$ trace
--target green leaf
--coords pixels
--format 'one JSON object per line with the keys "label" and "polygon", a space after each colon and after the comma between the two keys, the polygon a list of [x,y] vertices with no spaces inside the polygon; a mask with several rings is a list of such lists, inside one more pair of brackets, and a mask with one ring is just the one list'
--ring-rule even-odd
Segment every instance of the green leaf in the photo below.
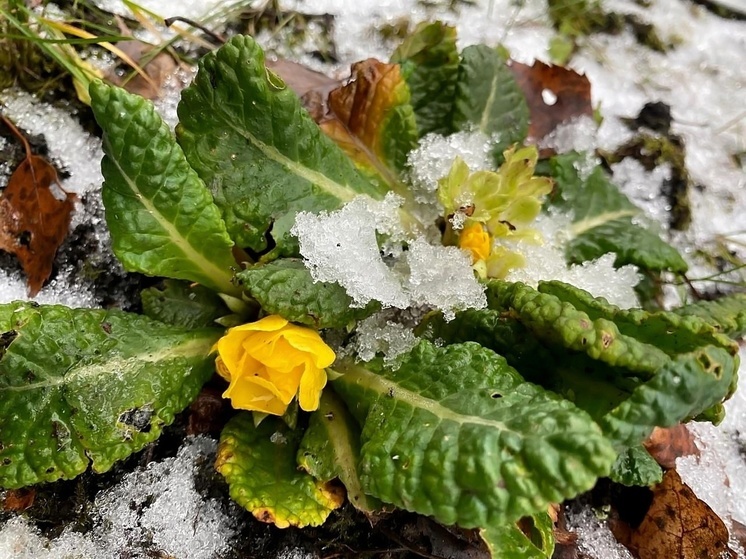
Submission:
{"label": "green leaf", "polygon": [[509,524],[526,515],[545,510],[548,503],[559,502],[591,487],[598,476],[607,475],[616,455],[591,418],[568,401],[527,382],[498,355],[472,342],[440,348],[423,341],[397,363],[397,370],[386,368],[378,358],[363,366],[343,361],[334,368],[342,375],[332,381],[334,388],[363,427],[360,467],[364,491],[404,509],[434,516],[440,522],[469,528]]}
{"label": "green leaf", "polygon": [[[552,519],[547,513],[543,512],[524,518],[517,524],[511,524],[500,526],[493,526],[480,530],[480,535],[485,542],[491,555],[492,559],[548,559],[552,557],[555,545]],[[531,537],[527,536],[518,524],[522,525]]]}
{"label": "green leaf", "polygon": [[280,259],[264,265],[258,265],[251,267],[237,275],[247,293],[259,302],[263,309],[270,314],[278,314],[289,321],[321,328],[344,328],[359,320],[368,317],[380,308],[380,304],[374,301],[361,308],[354,307],[354,302],[342,286],[336,283],[314,282],[310,272],[300,259]]}
{"label": "green leaf", "polygon": [[737,347],[729,337],[721,333],[711,324],[699,316],[660,311],[652,313],[639,309],[622,309],[610,304],[603,298],[596,298],[583,290],[559,281],[548,281],[539,283],[538,292],[555,296],[564,303],[569,303],[577,310],[585,313],[594,320],[602,319],[614,322],[622,334],[659,348],[669,355],[673,356],[710,345],[721,347],[733,354],[737,353]]}
{"label": "green leaf", "polygon": [[280,528],[291,526],[303,527],[321,525],[332,511],[342,504],[344,497],[339,490],[330,485],[317,480],[307,473],[298,470],[296,460],[302,432],[291,429],[278,417],[268,417],[255,427],[251,413],[240,412],[225,425],[220,438],[215,467],[226,478],[231,498],[263,522],[273,523]]}
{"label": "green leaf", "polygon": [[639,445],[627,449],[621,452],[613,466],[609,476],[612,481],[627,486],[651,486],[661,482],[663,476],[663,472],[660,466],[643,446]]}
{"label": "green leaf", "polygon": [[646,227],[638,224],[643,214],[611,181],[604,169],[597,165],[585,179],[581,173],[582,155],[577,153],[555,156],[550,160],[551,176],[555,179],[556,193],[551,201],[552,205],[572,214],[574,220],[571,230],[572,239],[567,250],[568,262],[579,263],[596,259],[609,252],[616,255],[615,266],[620,267],[629,263],[646,270],[683,272],[687,270],[687,265],[677,250],[662,240],[650,224]]}
{"label": "green leaf", "polygon": [[360,428],[349,413],[344,404],[332,390],[328,388],[322,393],[319,409],[312,413],[308,427],[302,440],[298,454],[298,464],[316,479],[326,482],[338,478],[345,486],[350,503],[357,509],[368,513],[381,510],[384,506],[378,499],[365,494],[360,479],[359,463],[360,453]]}
{"label": "green leaf", "polygon": [[456,130],[468,130],[475,128],[488,136],[500,135],[493,151],[499,155],[512,144],[524,140],[528,132],[529,118],[529,110],[526,100],[506,62],[506,58],[500,50],[483,45],[474,45],[463,49],[459,71],[453,115],[453,125]]}
{"label": "green leaf", "polygon": [[263,51],[249,36],[237,36],[201,59],[198,72],[192,84],[183,91],[178,110],[180,120],[177,136],[189,162],[208,186],[223,214],[229,234],[238,246],[260,252],[267,250],[269,230],[276,246],[273,255],[291,255],[297,252],[297,241],[289,234],[297,211],[334,210],[358,195],[364,194],[381,199],[387,188],[372,183],[359,173],[344,153],[324,134],[301,106],[298,98],[277,75],[265,67]]}
{"label": "green leaf", "polygon": [[683,316],[696,316],[711,325],[718,331],[732,338],[737,338],[746,334],[746,293],[736,293],[711,301],[702,301],[673,310],[675,314]]}
{"label": "green leaf", "polygon": [[105,180],[102,194],[114,252],[127,270],[197,282],[222,293],[235,294],[239,291],[232,283],[232,269],[236,264],[231,251],[232,245],[219,212],[204,184],[190,167],[167,125],[161,119],[150,102],[123,89],[96,82],[90,86],[91,106],[95,116],[104,133],[102,170]]}
{"label": "green leaf", "polygon": [[[666,427],[706,412],[706,417],[717,419],[721,402],[732,394],[735,387],[737,364],[737,346],[698,319],[682,319],[667,313],[647,313],[643,311],[620,311],[613,306],[602,312],[603,299],[595,299],[587,293],[556,282],[541,282],[539,292],[525,285],[491,281],[487,290],[489,310],[461,312],[450,324],[436,318],[429,321],[431,335],[452,342],[474,340],[502,354],[527,378],[563,395],[591,414],[619,449],[637,445],[657,426]],[[591,314],[577,308],[572,302],[542,291],[549,290],[574,294],[580,307],[594,310]]]}
{"label": "green leaf", "polygon": [[391,57],[391,62],[400,64],[411,94],[411,100],[420,137],[431,132],[446,135],[455,131],[451,119],[458,75],[459,57],[456,42],[456,29],[439,22],[422,22],[417,26],[412,34],[404,40]]}
{"label": "green leaf", "polygon": [[206,329],[188,331],[156,322],[144,317],[115,310],[70,309],[60,306],[37,306],[30,303],[14,303],[0,307],[2,356],[0,360],[0,399],[3,403],[0,413],[0,486],[10,488],[74,477],[85,471],[90,461],[96,473],[107,471],[113,464],[158,438],[163,426],[172,422],[176,414],[189,404],[214,371],[213,358],[207,355],[222,330]]}
{"label": "green leaf", "polygon": [[174,280],[165,280],[162,287],[151,287],[143,290],[140,295],[144,314],[150,318],[168,324],[188,329],[215,326],[215,319],[231,314],[220,297],[214,292],[202,286]]}

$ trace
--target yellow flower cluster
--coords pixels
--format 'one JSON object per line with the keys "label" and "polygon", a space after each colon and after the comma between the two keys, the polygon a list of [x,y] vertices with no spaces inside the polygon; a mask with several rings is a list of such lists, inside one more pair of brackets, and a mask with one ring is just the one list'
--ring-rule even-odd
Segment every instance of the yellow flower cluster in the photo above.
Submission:
{"label": "yellow flower cluster", "polygon": [[336,357],[332,349],[324,343],[318,332],[310,328],[294,325],[278,315],[270,315],[258,321],[231,328],[214,346],[217,351],[216,366],[218,373],[230,383],[222,397],[230,398],[233,408],[264,412],[273,415],[284,415],[288,405],[297,394],[300,407],[307,412],[318,408],[320,395],[327,381],[325,368],[331,365]]}
{"label": "yellow flower cluster", "polygon": [[498,171],[477,171],[472,173],[465,162],[459,158],[455,160],[448,175],[439,182],[438,195],[448,217],[460,212],[466,213],[465,226],[459,236],[458,245],[471,253],[475,270],[482,276],[502,278],[513,268],[524,265],[523,256],[505,245],[518,241],[541,242],[540,233],[528,227],[541,211],[541,197],[549,193],[552,187],[551,178],[533,176],[538,156],[536,146],[517,149],[512,148],[504,152],[505,161]]}

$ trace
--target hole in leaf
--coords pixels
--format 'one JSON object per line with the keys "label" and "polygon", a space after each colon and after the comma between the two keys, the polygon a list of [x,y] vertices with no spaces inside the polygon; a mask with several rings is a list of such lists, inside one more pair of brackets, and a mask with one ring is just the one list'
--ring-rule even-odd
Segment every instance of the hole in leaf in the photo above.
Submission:
{"label": "hole in leaf", "polygon": [[541,93],[542,99],[547,106],[553,106],[557,101],[557,96],[550,88],[544,88]]}
{"label": "hole in leaf", "polygon": [[493,392],[491,395],[491,398],[496,399],[498,399],[502,397],[502,395],[501,394],[497,392]]}

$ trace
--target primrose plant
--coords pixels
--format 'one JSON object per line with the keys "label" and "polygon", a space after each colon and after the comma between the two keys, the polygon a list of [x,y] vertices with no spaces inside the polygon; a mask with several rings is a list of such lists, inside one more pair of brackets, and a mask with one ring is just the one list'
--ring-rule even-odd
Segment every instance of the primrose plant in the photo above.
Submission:
{"label": "primrose plant", "polygon": [[[260,519],[280,527],[318,525],[345,501],[371,515],[391,505],[430,516],[445,524],[479,529],[493,556],[551,557],[554,545],[548,507],[590,489],[600,476],[639,486],[660,481],[661,471],[641,444],[655,426],[669,426],[688,419],[719,421],[736,382],[737,347],[730,337],[744,332],[746,300],[738,297],[666,311],[623,310],[570,285],[550,280],[533,286],[505,281],[526,260],[524,247],[543,241],[531,224],[546,205],[571,215],[572,227],[565,250],[569,264],[615,254],[617,267],[633,263],[646,275],[686,269],[680,255],[640,221],[639,211],[615,188],[602,168],[584,169],[585,154],[570,153],[539,161],[536,147],[524,146],[530,112],[500,50],[480,45],[457,51],[454,30],[438,23],[421,26],[386,63],[370,60],[352,66],[352,80],[331,92],[317,124],[295,93],[264,64],[264,54],[251,38],[238,36],[203,58],[193,83],[182,93],[175,136],[147,100],[97,81],[90,88],[93,112],[103,131],[103,198],[115,253],[127,269],[169,279],[142,292],[143,315],[18,302],[0,307],[0,486],[14,488],[76,477],[90,466],[99,473],[154,440],[215,373],[227,381],[224,395],[237,411],[223,429],[216,463],[234,499]],[[472,130],[489,137],[494,169],[472,169],[459,157],[430,190],[413,187],[407,158],[425,135],[447,136]],[[415,330],[396,358],[355,352],[359,325],[381,316],[399,318]]]}

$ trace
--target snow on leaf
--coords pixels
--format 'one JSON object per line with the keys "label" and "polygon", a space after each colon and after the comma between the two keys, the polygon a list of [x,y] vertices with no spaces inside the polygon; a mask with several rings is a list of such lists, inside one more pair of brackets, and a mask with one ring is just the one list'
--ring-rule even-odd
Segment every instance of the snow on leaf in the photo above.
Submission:
{"label": "snow on leaf", "polygon": [[341,149],[325,136],[301,105],[299,98],[277,75],[265,66],[264,53],[250,36],[235,36],[220,48],[203,57],[193,83],[183,91],[178,110],[180,123],[176,130],[178,139],[190,164],[212,192],[214,200],[222,212],[229,234],[239,247],[259,252],[267,250],[271,239],[276,244],[272,256],[296,254],[297,245],[290,232],[297,211],[331,211],[361,194],[377,199],[383,198],[387,188],[374,184],[360,173]]}
{"label": "snow on leaf", "polygon": [[29,296],[34,298],[51,274],[54,258],[59,247],[67,236],[76,195],[62,191],[55,168],[44,158],[33,154],[28,141],[6,117],[0,115],[3,122],[22,143],[25,151],[25,157],[13,173],[0,198],[0,248],[17,256],[26,274]]}

